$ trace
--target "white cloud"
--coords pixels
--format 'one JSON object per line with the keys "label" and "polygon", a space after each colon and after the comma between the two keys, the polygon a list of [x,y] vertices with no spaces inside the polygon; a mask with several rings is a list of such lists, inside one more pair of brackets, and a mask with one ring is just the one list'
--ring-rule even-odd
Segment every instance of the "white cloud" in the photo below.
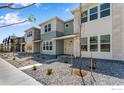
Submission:
{"label": "white cloud", "polygon": [[41,5],[40,3],[36,3],[35,5],[38,9]]}
{"label": "white cloud", "polygon": [[31,3],[18,3],[22,6],[27,6],[33,4]]}
{"label": "white cloud", "polygon": [[[12,5],[13,8],[18,7],[24,7],[32,4],[34,3],[16,3]],[[41,4],[40,3],[36,3],[35,5],[38,9],[39,8]]]}
{"label": "white cloud", "polygon": [[2,16],[0,16],[0,25],[3,26],[1,25],[6,25],[16,23],[21,22],[25,20],[25,18],[21,18],[19,15],[19,13],[8,13]]}
{"label": "white cloud", "polygon": [[70,12],[70,8],[66,8],[65,11],[66,12]]}

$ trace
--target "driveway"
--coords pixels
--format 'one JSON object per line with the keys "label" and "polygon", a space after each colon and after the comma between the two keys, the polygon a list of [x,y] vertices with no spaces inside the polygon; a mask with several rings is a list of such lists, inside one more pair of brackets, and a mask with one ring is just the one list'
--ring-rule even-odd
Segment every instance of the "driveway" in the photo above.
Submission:
{"label": "driveway", "polygon": [[0,85],[40,85],[42,84],[38,82],[34,79],[26,74],[15,67],[4,60],[0,58]]}

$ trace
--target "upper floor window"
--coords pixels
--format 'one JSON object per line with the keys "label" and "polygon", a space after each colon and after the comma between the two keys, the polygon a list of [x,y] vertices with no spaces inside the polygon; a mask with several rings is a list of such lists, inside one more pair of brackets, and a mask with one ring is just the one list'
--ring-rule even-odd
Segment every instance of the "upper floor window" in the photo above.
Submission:
{"label": "upper floor window", "polygon": [[47,31],[47,25],[45,25],[44,30],[46,33]]}
{"label": "upper floor window", "polygon": [[27,37],[31,37],[32,36],[32,32],[27,32]]}
{"label": "upper floor window", "polygon": [[69,24],[67,22],[65,25],[65,28],[68,28],[69,26]]}
{"label": "upper floor window", "polygon": [[87,22],[88,18],[88,12],[87,11],[83,11],[85,12],[81,13],[81,23]]}
{"label": "upper floor window", "polygon": [[44,27],[44,31],[47,32],[51,31],[51,24],[46,25]]}
{"label": "upper floor window", "polygon": [[48,24],[48,32],[51,31],[51,24]]}
{"label": "upper floor window", "polygon": [[100,15],[101,19],[103,17],[105,17],[110,15],[110,3],[103,3],[105,4],[101,4],[100,7]]}
{"label": "upper floor window", "polygon": [[98,7],[97,6],[91,9],[90,10],[90,21],[93,20],[97,19],[98,17]]}

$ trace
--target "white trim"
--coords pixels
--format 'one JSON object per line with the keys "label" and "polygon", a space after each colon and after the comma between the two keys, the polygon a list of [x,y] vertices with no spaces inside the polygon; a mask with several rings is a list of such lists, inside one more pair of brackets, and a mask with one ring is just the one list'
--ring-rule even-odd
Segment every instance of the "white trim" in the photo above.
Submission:
{"label": "white trim", "polygon": [[62,36],[57,38],[53,38],[53,40],[60,40],[72,38],[76,37],[78,35],[69,35],[67,36]]}

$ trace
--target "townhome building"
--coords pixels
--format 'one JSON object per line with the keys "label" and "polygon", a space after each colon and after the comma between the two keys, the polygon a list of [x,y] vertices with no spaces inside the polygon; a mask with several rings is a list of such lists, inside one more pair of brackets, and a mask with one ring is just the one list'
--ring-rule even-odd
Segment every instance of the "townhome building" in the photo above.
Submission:
{"label": "townhome building", "polygon": [[3,52],[3,44],[0,44],[0,52]]}
{"label": "townhome building", "polygon": [[[104,4],[97,3],[99,4],[91,3],[87,3],[89,4],[84,4],[80,7],[82,8],[78,8],[72,11],[72,13],[74,16],[74,33],[79,33],[80,31],[80,26],[78,23],[82,22],[81,23],[81,34],[82,56],[85,57],[90,57],[92,52],[92,56],[95,58],[102,59],[123,60],[124,60],[124,22],[124,4],[116,3],[111,3],[113,4],[107,3],[102,3]],[[74,54],[75,56],[79,56],[80,54],[79,37],[77,37],[77,41],[75,38],[74,43]]]}
{"label": "townhome building", "polygon": [[[3,42],[3,51],[12,52],[14,47],[13,46],[13,42],[14,36],[12,36],[14,35],[10,36],[4,39]],[[16,40],[15,44],[16,42],[16,50],[15,48],[16,52],[23,52],[24,50],[25,42],[24,44],[25,40],[24,42],[24,37],[19,37],[15,36]],[[21,43],[22,43],[22,44],[21,45]]]}
{"label": "townhome building", "polygon": [[67,20],[65,21],[57,17],[52,18],[40,24],[40,29],[35,27],[30,28],[25,31],[25,52],[34,53],[39,53],[49,55],[57,55],[55,56],[62,55],[74,55],[75,57],[79,57],[80,55],[80,49],[82,57],[86,57],[87,58],[91,57],[91,53],[93,58],[101,59],[120,60],[124,60],[124,25],[123,27],[124,21],[124,4],[116,3],[85,3],[87,4],[83,4],[79,7],[71,11],[74,17],[73,19]]}
{"label": "townhome building", "polygon": [[19,52],[24,52],[25,50],[25,40],[24,36],[20,37],[16,37],[16,41],[17,39],[16,44],[16,51]]}
{"label": "townhome building", "polygon": [[12,41],[13,36],[10,36],[6,37],[3,41],[3,50],[6,51],[11,52],[13,50]]}
{"label": "townhome building", "polygon": [[25,31],[25,52],[30,53],[40,53],[40,44],[41,40],[40,35],[40,29],[36,28],[37,27],[33,27],[28,29]]}
{"label": "townhome building", "polygon": [[[81,49],[82,56],[90,58],[92,53],[93,58],[103,59],[120,60],[124,60],[124,37],[123,39],[124,33],[124,25],[123,27],[124,21],[124,8],[123,4],[103,3],[87,3],[89,4],[85,4],[81,5],[81,8],[79,8],[72,10],[72,14],[74,15],[74,19],[66,21],[64,21],[61,19],[57,17],[51,19],[44,22],[40,24],[41,28],[41,38],[42,42],[41,43],[41,53],[43,54],[56,55],[74,55],[75,57],[79,57],[80,55],[80,51]],[[81,38],[79,38],[80,32],[81,29]],[[81,46],[80,48],[80,44],[81,42]]]}
{"label": "townhome building", "polygon": [[72,35],[73,33],[73,19],[67,21],[63,21],[63,20],[57,17],[53,17],[55,18],[52,18],[40,24],[41,30],[41,38],[42,42],[41,43],[41,53],[43,54],[54,55],[58,55],[69,54],[69,55],[73,53],[73,42],[72,38],[76,35]]}

